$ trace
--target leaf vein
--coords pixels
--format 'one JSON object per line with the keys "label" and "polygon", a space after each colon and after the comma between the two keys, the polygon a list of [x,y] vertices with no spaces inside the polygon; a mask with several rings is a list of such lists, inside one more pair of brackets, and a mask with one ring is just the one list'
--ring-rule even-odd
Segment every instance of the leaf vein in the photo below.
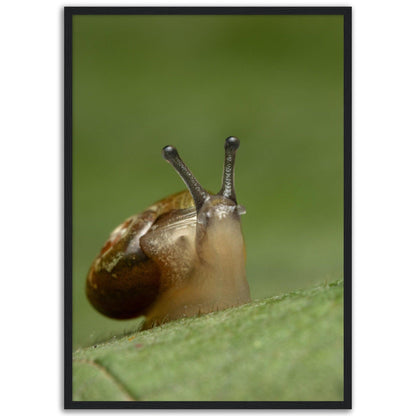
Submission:
{"label": "leaf vein", "polygon": [[126,398],[126,401],[136,401],[137,399],[131,394],[126,386],[112,373],[103,365],[93,360],[83,359],[74,359],[73,361],[78,363],[90,365],[94,367],[100,371],[103,375],[114,383],[119,388],[122,393]]}

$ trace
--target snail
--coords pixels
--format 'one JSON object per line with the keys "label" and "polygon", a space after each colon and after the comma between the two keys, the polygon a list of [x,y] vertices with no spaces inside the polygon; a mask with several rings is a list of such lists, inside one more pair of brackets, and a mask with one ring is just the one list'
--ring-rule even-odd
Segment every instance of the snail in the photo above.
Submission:
{"label": "snail", "polygon": [[234,185],[234,173],[235,155],[240,143],[236,137],[228,137],[225,142],[225,157],[221,190],[216,194],[209,193],[204,189],[181,159],[176,149],[172,146],[163,147],[162,155],[173,167],[187,186],[188,190],[177,193],[155,203],[141,213],[130,217],[114,230],[91,266],[87,277],[86,292],[90,303],[101,313],[114,319],[127,319],[144,315],[146,319],[142,329],[147,329],[174,320],[221,310],[250,302],[250,292],[245,270],[246,255],[240,220],[240,216],[245,213],[245,209],[237,203]]}

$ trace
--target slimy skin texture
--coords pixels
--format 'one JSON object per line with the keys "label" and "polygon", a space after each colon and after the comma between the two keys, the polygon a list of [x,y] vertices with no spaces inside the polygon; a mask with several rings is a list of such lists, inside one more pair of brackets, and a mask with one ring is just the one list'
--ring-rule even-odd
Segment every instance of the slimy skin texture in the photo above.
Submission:
{"label": "slimy skin texture", "polygon": [[[153,242],[158,240],[151,231],[141,239],[144,252],[157,261],[163,276],[161,283],[162,289],[160,295],[148,312],[145,328],[157,325],[172,320],[212,312],[247,303],[251,300],[245,270],[245,248],[238,214],[232,212],[225,217],[214,207],[207,209],[207,213],[200,213],[195,225],[184,228],[180,226],[169,232],[169,237],[164,236],[170,243],[162,247],[156,246]],[[209,213],[208,221],[202,221],[199,217]],[[230,207],[230,211],[235,211],[236,206]],[[163,229],[159,233],[167,233]]]}

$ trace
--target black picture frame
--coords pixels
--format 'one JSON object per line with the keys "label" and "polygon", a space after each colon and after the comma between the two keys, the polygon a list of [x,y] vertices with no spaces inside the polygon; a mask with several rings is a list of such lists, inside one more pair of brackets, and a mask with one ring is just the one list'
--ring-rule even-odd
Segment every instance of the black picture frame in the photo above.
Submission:
{"label": "black picture frame", "polygon": [[[352,141],[351,137],[352,113],[352,64],[351,7],[64,7],[64,107],[65,114],[64,123],[65,150],[64,203],[65,250],[64,255],[64,336],[64,408],[69,409],[113,409],[117,408],[154,409],[312,409],[350,409],[352,405],[352,298],[352,184],[351,179],[352,171]],[[73,401],[72,396],[72,18],[77,15],[109,15],[266,15],[341,15],[344,20],[344,401],[305,401],[293,402],[283,401],[245,402],[229,401],[191,402],[177,401],[121,402],[89,401]]]}

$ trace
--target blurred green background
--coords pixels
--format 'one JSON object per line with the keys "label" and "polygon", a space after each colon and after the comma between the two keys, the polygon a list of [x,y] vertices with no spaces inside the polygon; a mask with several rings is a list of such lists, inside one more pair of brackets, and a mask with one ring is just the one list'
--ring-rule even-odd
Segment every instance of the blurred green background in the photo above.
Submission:
{"label": "blurred green background", "polygon": [[89,266],[112,230],[129,216],[143,210],[155,201],[185,188],[180,178],[161,156],[162,146],[173,144],[203,186],[212,191],[219,191],[222,173],[224,139],[233,134],[242,140],[236,163],[236,188],[238,201],[248,209],[242,220],[247,250],[247,274],[253,299],[263,298],[295,289],[342,278],[343,271],[343,16],[110,16],[74,16],[73,25],[73,315],[74,347],[89,345],[101,339],[137,327],[137,320],[116,321],[103,317],[89,305],[84,292],[85,281]]}

